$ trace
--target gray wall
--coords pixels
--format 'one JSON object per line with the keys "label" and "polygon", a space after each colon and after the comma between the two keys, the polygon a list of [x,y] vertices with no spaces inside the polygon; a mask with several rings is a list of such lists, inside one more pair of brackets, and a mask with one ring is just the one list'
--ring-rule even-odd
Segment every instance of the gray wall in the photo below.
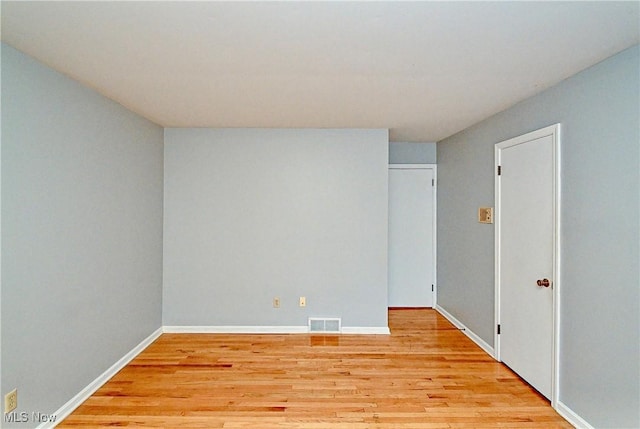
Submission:
{"label": "gray wall", "polygon": [[493,152],[495,143],[558,122],[562,123],[562,260],[560,401],[596,427],[640,427],[640,348],[639,203],[640,129],[639,48],[635,46],[562,82],[556,86],[460,133],[438,143],[439,179],[438,200],[438,303],[489,343],[493,343],[494,289],[493,252],[480,252],[494,247],[493,228],[476,223],[477,206],[494,204]]}
{"label": "gray wall", "polygon": [[[306,326],[308,316],[342,316],[344,326],[387,327],[387,226],[388,130],[165,129],[165,191],[163,320],[165,325]],[[298,296],[307,297],[307,308],[298,307]],[[272,298],[281,298],[281,309],[272,308]]]}
{"label": "gray wall", "polygon": [[389,164],[436,164],[436,143],[395,142],[389,142]]}
{"label": "gray wall", "polygon": [[52,413],[65,403],[144,339],[161,326],[163,129],[4,44],[2,48],[2,243],[2,395],[17,386],[19,394],[19,411]]}

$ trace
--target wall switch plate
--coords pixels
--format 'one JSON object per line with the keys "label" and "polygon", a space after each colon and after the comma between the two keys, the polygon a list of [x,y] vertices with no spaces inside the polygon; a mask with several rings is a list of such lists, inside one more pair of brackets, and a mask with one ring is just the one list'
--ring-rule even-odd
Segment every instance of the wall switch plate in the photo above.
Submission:
{"label": "wall switch plate", "polygon": [[4,400],[4,413],[8,413],[16,409],[17,407],[17,388],[10,392],[5,395]]}
{"label": "wall switch plate", "polygon": [[302,307],[306,307],[306,297],[303,296],[299,298],[299,306]]}
{"label": "wall switch plate", "polygon": [[491,207],[480,207],[478,210],[478,223],[492,224],[493,222],[493,208]]}
{"label": "wall switch plate", "polygon": [[277,297],[276,296],[273,300],[273,307],[276,308],[280,308],[280,299]]}

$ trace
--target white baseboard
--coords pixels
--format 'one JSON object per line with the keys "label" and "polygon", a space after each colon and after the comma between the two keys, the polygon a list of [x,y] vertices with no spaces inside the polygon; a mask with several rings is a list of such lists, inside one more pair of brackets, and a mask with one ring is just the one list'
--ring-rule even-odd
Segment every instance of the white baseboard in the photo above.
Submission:
{"label": "white baseboard", "polygon": [[238,334],[281,334],[304,333],[308,333],[308,326],[305,325],[301,326],[163,326],[162,331],[165,333],[215,333]]}
{"label": "white baseboard", "polygon": [[575,427],[581,429],[593,429],[595,428],[572,410],[560,401],[559,400],[555,408],[557,412],[571,424]]}
{"label": "white baseboard", "polygon": [[56,422],[52,423],[48,422],[40,424],[36,429],[44,429],[53,428],[67,417],[86,400],[119,371],[123,368],[162,334],[162,329],[159,328],[140,343],[98,377],[61,407],[52,414],[56,416]]}
{"label": "white baseboard", "polygon": [[452,315],[439,305],[436,305],[435,309],[443,316],[451,322],[456,328],[460,329],[462,333],[468,337],[488,354],[495,358],[494,348],[491,346]]}
{"label": "white baseboard", "polygon": [[[310,329],[306,326],[165,326],[161,329],[163,333],[214,333],[237,334],[308,334]],[[341,334],[390,334],[389,327],[344,327],[343,325]]]}
{"label": "white baseboard", "polygon": [[386,335],[390,335],[390,331],[388,327],[346,327],[342,326],[342,334],[348,334],[369,335],[373,334]]}
{"label": "white baseboard", "polygon": [[[104,372],[61,407],[52,414],[56,416],[56,422],[46,422],[39,425],[36,429],[45,429],[54,428],[94,393],[145,349],[163,333],[218,333],[283,334],[309,333],[308,326],[164,326],[155,331]],[[343,327],[342,334],[390,334],[389,327]]]}
{"label": "white baseboard", "polygon": [[[436,310],[447,319],[480,347],[491,356],[495,358],[494,349],[469,329],[466,326],[440,306],[436,306]],[[595,429],[590,424],[560,401],[559,400],[555,409],[559,414],[571,424],[577,428],[582,429]]]}
{"label": "white baseboard", "polygon": [[[52,414],[56,416],[56,422],[48,422],[40,424],[36,429],[46,429],[53,428],[61,422],[119,371],[123,368],[145,349],[163,333],[249,333],[253,334],[268,333],[286,334],[291,333],[308,333],[308,326],[163,326],[151,334],[61,407]],[[494,353],[493,347],[490,346],[458,320],[439,305],[434,308],[486,352],[493,357]],[[556,410],[560,415],[577,428],[584,429],[595,429],[591,425],[559,400]],[[388,327],[342,327],[342,334],[376,334],[389,335],[390,331]]]}

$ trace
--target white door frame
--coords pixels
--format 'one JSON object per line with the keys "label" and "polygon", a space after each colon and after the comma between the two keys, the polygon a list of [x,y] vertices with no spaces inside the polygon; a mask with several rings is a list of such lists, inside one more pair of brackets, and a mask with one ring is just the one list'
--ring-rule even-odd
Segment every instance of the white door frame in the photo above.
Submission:
{"label": "white door frame", "polygon": [[432,242],[433,250],[432,248],[433,262],[432,260],[433,268],[433,277],[432,282],[433,288],[432,297],[433,301],[432,308],[436,309],[437,301],[437,243],[437,168],[437,164],[389,164],[389,170],[396,169],[430,169],[433,173],[433,216],[432,235],[433,239]]}
{"label": "white door frame", "polygon": [[561,284],[560,277],[560,204],[561,200],[560,195],[561,166],[560,159],[560,124],[558,123],[496,144],[494,149],[495,155],[495,212],[494,216],[495,224],[495,317],[496,329],[494,333],[494,358],[500,362],[500,336],[496,328],[500,323],[500,252],[501,238],[500,231],[501,183],[498,168],[501,164],[501,151],[506,148],[529,141],[548,136],[552,136],[553,172],[553,212],[554,216],[553,223],[553,281],[552,285],[553,295],[553,326],[552,361],[551,406],[557,409],[559,394],[559,338],[560,316],[560,288]]}

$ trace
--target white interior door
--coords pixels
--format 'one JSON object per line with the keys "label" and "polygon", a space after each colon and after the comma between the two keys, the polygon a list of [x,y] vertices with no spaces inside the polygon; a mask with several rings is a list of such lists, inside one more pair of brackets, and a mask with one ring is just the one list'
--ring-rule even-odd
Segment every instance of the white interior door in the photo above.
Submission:
{"label": "white interior door", "polygon": [[434,303],[434,230],[435,220],[434,205],[435,180],[434,167],[391,166],[389,170],[389,263],[388,306],[393,307],[432,307]]}
{"label": "white interior door", "polygon": [[499,359],[511,368],[547,398],[551,399],[554,382],[554,300],[556,220],[555,209],[555,135],[548,132],[535,132],[497,145],[497,161],[501,171],[497,181],[497,236],[498,286],[499,354]]}

